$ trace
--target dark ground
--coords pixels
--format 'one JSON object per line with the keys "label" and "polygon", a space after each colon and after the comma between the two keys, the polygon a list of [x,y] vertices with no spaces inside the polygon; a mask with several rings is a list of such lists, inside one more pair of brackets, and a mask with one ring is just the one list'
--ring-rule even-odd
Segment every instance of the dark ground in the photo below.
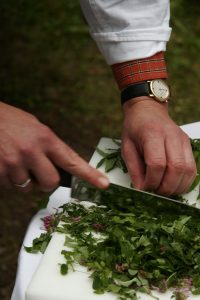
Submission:
{"label": "dark ground", "polygon": [[[110,70],[99,53],[89,35],[87,27],[81,14],[76,0],[61,1],[45,0],[41,1],[25,0],[3,0],[0,4],[1,17],[0,22],[0,99],[34,113],[42,121],[48,125],[61,137],[88,160],[101,136],[119,137],[122,118],[118,92]],[[199,54],[200,46],[200,6],[198,1],[174,0],[172,4],[172,21],[173,33],[167,54],[173,97],[170,107],[173,118],[180,124],[198,121],[200,117],[199,85],[200,81],[200,58]],[[37,211],[40,200],[49,196],[36,191],[26,195],[10,191],[1,190],[0,213],[1,226],[0,235],[0,299],[5,300],[10,299],[15,277],[17,257],[27,226],[31,218]]]}

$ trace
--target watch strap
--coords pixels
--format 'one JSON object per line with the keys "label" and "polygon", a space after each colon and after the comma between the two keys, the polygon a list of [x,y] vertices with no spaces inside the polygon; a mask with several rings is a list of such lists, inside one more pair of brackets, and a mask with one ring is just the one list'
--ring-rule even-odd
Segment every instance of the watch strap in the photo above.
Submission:
{"label": "watch strap", "polygon": [[142,96],[148,96],[150,95],[150,91],[149,84],[146,80],[146,82],[142,82],[137,84],[131,85],[124,89],[121,93],[121,104],[123,104],[127,101],[134,98]]}

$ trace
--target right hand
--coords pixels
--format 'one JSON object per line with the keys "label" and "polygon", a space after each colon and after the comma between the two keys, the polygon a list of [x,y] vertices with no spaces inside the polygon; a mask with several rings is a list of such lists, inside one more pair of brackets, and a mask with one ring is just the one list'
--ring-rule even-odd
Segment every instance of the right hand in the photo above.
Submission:
{"label": "right hand", "polygon": [[4,103],[0,102],[0,185],[4,187],[13,187],[17,184],[22,184],[30,177],[35,179],[25,188],[16,187],[21,191],[26,192],[32,189],[33,185],[36,185],[41,191],[50,191],[56,188],[59,184],[60,178],[55,166],[57,166],[85,180],[99,188],[106,188],[109,184],[107,177],[99,171],[92,167],[67,145],[60,139],[46,126],[38,121],[38,119],[32,115],[24,111]]}

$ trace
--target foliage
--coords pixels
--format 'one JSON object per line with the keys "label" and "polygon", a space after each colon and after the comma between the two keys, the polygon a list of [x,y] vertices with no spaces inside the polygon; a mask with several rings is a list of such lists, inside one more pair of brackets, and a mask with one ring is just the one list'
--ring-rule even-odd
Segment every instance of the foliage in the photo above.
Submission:
{"label": "foliage", "polygon": [[105,172],[107,173],[117,167],[121,169],[124,173],[127,173],[128,171],[124,161],[121,154],[121,148],[120,150],[121,142],[119,141],[117,141],[113,139],[113,141],[117,146],[117,148],[113,149],[105,149],[110,152],[105,152],[100,149],[97,146],[96,150],[103,158],[99,161],[96,167],[98,168],[102,166],[103,164],[105,167]]}
{"label": "foliage", "polygon": [[[113,195],[113,201],[109,201],[109,207],[96,206],[92,206],[88,209],[81,204],[75,203],[67,204],[63,206],[63,212],[59,218],[62,222],[55,230],[66,235],[65,245],[69,248],[61,251],[67,262],[59,267],[62,275],[66,275],[69,268],[75,270],[76,263],[83,265],[91,272],[91,277],[93,281],[93,288],[95,293],[101,294],[107,291],[115,293],[119,296],[119,299],[137,299],[137,293],[138,291],[152,295],[152,290],[158,290],[164,293],[167,289],[171,288],[176,299],[187,299],[189,292],[196,294],[200,294],[200,283],[199,279],[200,265],[200,224],[190,216],[183,215],[159,214],[147,211],[139,206],[133,206],[127,211],[115,207],[115,198],[118,195]],[[34,241],[32,248],[32,252],[40,250]],[[37,240],[43,240],[43,235]]]}

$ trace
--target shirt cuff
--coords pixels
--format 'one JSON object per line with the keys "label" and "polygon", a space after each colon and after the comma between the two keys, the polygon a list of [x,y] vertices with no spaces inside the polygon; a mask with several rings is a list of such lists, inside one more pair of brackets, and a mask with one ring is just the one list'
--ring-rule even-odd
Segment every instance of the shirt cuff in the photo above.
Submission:
{"label": "shirt cuff", "polygon": [[116,81],[120,90],[122,90],[128,86],[139,82],[156,79],[164,79],[168,78],[168,74],[167,73],[165,60],[164,56],[164,52],[159,52],[147,58],[138,59],[130,61],[114,64],[111,66]]}

